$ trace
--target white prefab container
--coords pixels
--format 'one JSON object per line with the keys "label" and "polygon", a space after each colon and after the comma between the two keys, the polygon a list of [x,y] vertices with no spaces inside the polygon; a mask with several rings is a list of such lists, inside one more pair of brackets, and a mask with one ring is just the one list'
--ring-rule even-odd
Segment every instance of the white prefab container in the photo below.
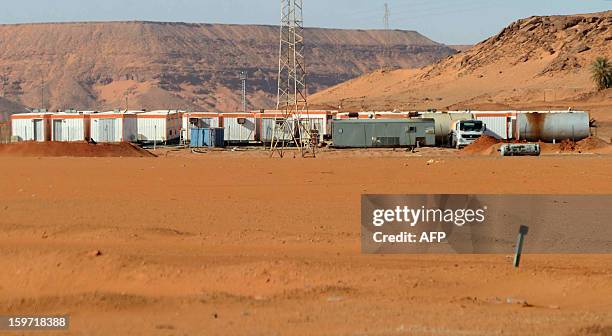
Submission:
{"label": "white prefab container", "polygon": [[222,126],[221,118],[219,113],[211,112],[185,112],[182,116],[182,127],[181,131],[183,135],[183,139],[187,141],[191,141],[191,134],[190,130],[193,128],[217,128]]}
{"label": "white prefab container", "polygon": [[12,136],[17,138],[18,141],[35,141],[42,142],[51,140],[50,127],[50,121],[51,113],[26,113],[24,114],[15,114],[11,115],[11,132]]}
{"label": "white prefab container", "polygon": [[224,137],[226,142],[235,143],[247,143],[256,141],[257,125],[256,126],[257,116],[255,113],[227,113],[221,115],[224,131]]}
{"label": "white prefab container", "polygon": [[166,110],[164,111],[157,111],[145,112],[137,114],[137,123],[138,131],[137,140],[141,142],[168,142],[180,139],[181,122],[182,112],[178,111]]}
{"label": "white prefab container", "polygon": [[295,114],[295,116],[299,121],[302,124],[311,130],[317,130],[319,134],[319,140],[322,141],[326,138],[330,138],[332,133],[331,122],[333,115],[338,112],[332,111],[315,110],[313,111],[303,112]]}
{"label": "white prefab container", "polygon": [[90,124],[90,112],[62,112],[60,113],[53,113],[50,117],[50,134],[51,141],[66,142],[71,142],[84,141],[89,138]]}
{"label": "white prefab container", "polygon": [[[295,118],[286,118],[284,114],[267,112],[263,113],[257,114],[257,140],[264,143],[271,143],[273,139],[276,132],[277,140],[292,141],[295,133]],[[287,119],[287,123],[289,127],[284,126]]]}
{"label": "white prefab container", "polygon": [[514,136],[517,119],[517,112],[513,111],[472,111],[474,119],[482,121],[486,126],[485,134],[498,139],[507,140],[512,139]]}
{"label": "white prefab container", "polygon": [[[293,114],[293,118],[304,125],[309,124],[308,128],[317,130],[319,133],[321,142],[325,138],[331,137],[332,132],[331,125],[332,125],[331,121],[338,113],[337,111],[325,110],[310,110],[307,112],[303,111],[299,111]],[[283,119],[283,112],[278,110],[266,110],[261,112],[259,117],[268,117],[272,118],[276,115]],[[261,132],[262,142],[265,134]]]}
{"label": "white prefab container", "polygon": [[103,143],[126,142],[135,142],[137,139],[138,130],[137,121],[137,114],[132,112],[105,112],[90,115],[90,136],[94,141]]}

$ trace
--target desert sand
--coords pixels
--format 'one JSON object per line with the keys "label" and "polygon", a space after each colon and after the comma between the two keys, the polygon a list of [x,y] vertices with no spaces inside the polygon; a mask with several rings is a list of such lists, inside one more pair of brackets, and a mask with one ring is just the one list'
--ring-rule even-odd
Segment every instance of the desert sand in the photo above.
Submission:
{"label": "desert sand", "polygon": [[611,155],[549,155],[538,158],[510,158],[452,155],[421,156],[398,151],[337,151],[312,159],[268,159],[265,153],[248,151],[136,158],[56,158],[1,156],[0,205],[0,303],[4,313],[71,314],[71,335],[330,335],[611,335],[612,323],[612,255],[526,255],[519,270],[512,268],[510,255],[444,255],[368,256],[359,254],[359,195],[366,193],[612,194]]}

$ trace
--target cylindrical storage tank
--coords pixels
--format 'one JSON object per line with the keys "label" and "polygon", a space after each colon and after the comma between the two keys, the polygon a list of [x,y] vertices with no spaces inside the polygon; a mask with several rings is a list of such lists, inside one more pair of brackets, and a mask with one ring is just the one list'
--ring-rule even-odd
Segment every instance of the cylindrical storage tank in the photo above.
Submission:
{"label": "cylindrical storage tank", "polygon": [[519,113],[517,117],[517,139],[529,141],[539,141],[548,142],[568,140],[578,141],[586,138],[590,136],[590,118],[588,113],[584,112],[543,113],[533,112],[535,113]]}
{"label": "cylindrical storage tank", "polygon": [[420,117],[428,119],[434,119],[435,123],[436,144],[441,145],[445,145],[448,139],[448,135],[450,134],[451,127],[454,122],[460,120],[468,120],[473,119],[473,115],[470,113],[449,113],[431,112],[421,113]]}

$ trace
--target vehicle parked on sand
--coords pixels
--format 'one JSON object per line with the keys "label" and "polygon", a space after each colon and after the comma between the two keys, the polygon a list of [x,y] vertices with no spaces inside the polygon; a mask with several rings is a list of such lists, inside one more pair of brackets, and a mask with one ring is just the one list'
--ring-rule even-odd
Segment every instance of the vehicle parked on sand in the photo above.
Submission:
{"label": "vehicle parked on sand", "polygon": [[483,121],[470,119],[471,120],[460,120],[454,121],[451,125],[449,136],[448,134],[449,139],[448,143],[451,147],[459,149],[471,144],[483,135],[486,130],[486,126]]}

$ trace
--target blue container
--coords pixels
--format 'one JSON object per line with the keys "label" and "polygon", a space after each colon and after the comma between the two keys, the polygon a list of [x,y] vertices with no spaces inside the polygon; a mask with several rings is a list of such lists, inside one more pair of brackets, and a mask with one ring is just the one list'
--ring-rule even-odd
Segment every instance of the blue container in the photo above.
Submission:
{"label": "blue container", "polygon": [[203,147],[216,148],[221,148],[225,147],[224,134],[224,128],[192,128],[190,131],[191,136],[190,143],[190,147],[195,148]]}

